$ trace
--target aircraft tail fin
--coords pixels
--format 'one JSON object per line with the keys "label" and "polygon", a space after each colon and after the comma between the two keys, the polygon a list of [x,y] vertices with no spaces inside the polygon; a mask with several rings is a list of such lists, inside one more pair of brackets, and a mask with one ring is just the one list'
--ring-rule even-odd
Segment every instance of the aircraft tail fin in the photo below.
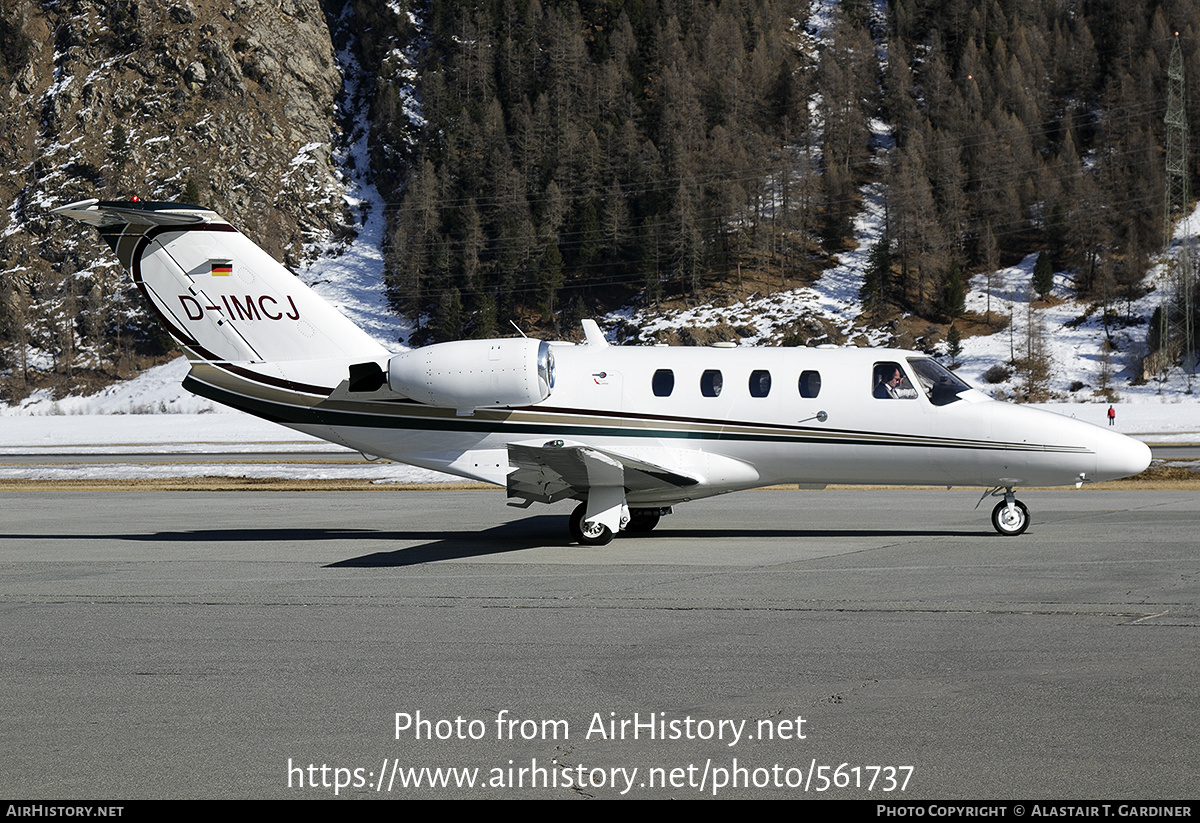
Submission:
{"label": "aircraft tail fin", "polygon": [[55,208],[54,212],[96,226],[173,337],[189,350],[194,358],[215,362],[274,362],[344,358],[366,361],[388,356],[387,350],[216,213],[197,206],[178,203],[90,200]]}

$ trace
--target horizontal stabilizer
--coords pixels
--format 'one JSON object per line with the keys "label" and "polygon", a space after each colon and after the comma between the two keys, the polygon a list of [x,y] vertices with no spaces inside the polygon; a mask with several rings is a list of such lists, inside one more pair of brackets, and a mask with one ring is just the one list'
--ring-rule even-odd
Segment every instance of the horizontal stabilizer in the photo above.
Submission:
{"label": "horizontal stabilizer", "polygon": [[200,207],[174,203],[113,201],[100,201],[94,198],[73,203],[52,209],[52,213],[70,217],[98,227],[104,226],[135,225],[145,226],[164,225],[185,225],[202,223],[206,220],[200,212]]}

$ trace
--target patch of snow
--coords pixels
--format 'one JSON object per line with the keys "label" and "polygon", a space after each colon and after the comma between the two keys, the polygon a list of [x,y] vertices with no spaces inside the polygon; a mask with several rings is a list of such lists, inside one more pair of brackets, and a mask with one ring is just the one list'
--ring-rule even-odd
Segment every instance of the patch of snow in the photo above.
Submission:
{"label": "patch of snow", "polygon": [[755,297],[729,306],[719,307],[707,304],[668,316],[651,309],[628,309],[612,313],[603,319],[609,323],[622,318],[640,329],[636,342],[647,343],[653,341],[655,332],[686,328],[704,328],[723,324],[752,327],[754,332],[740,340],[744,346],[778,342],[801,318],[821,317],[850,338],[861,335],[872,345],[882,343],[886,333],[859,327],[856,322],[862,308],[859,293],[871,245],[882,235],[884,215],[883,186],[876,183],[863,188],[863,208],[853,221],[857,248],[836,256],[837,265],[825,271],[812,286]]}
{"label": "patch of snow", "polygon": [[49,481],[72,480],[144,480],[210,477],[255,479],[276,478],[296,481],[315,480],[367,481],[379,484],[461,483],[461,478],[401,464],[364,462],[360,465],[281,463],[274,464],[176,463],[161,464],[141,463],[63,464],[34,466],[0,465],[0,479],[16,479]]}
{"label": "patch of snow", "polygon": [[180,357],[166,364],[148,370],[130,380],[113,384],[93,395],[69,397],[54,401],[45,392],[36,392],[16,406],[0,405],[0,417],[19,415],[54,416],[69,415],[136,415],[224,413],[234,413],[232,410],[184,391],[181,384],[190,367],[186,358]]}
{"label": "patch of snow", "polygon": [[292,168],[309,163],[315,162],[315,158],[310,153],[328,144],[317,142],[313,142],[302,146],[289,164]]}
{"label": "patch of snow", "polygon": [[[300,269],[299,276],[322,297],[388,349],[394,351],[404,350],[400,342],[408,338],[414,328],[393,314],[387,304],[384,280],[383,241],[385,226],[385,203],[371,180],[362,171],[370,168],[368,137],[370,130],[365,121],[367,105],[354,105],[360,116],[351,129],[352,141],[349,145],[335,148],[334,156],[340,169],[354,169],[354,173],[343,175],[343,199],[358,222],[354,227],[357,237],[346,246],[325,249],[325,254]],[[363,72],[348,46],[337,55],[346,88],[345,94],[348,101],[361,102]]]}
{"label": "patch of snow", "polygon": [[[1200,397],[1200,380],[1193,380],[1193,395],[1187,395],[1187,377],[1176,368],[1162,384],[1151,378],[1144,385],[1131,385],[1140,372],[1141,359],[1145,356],[1146,324],[1162,298],[1159,288],[1130,303],[1119,301],[1114,304],[1119,322],[1104,326],[1103,307],[1075,298],[1069,272],[1056,272],[1051,306],[1029,310],[1033,269],[1037,257],[1034,253],[1015,265],[991,274],[991,313],[1011,317],[1009,327],[990,335],[964,338],[957,373],[966,380],[988,391],[1000,390],[1011,395],[1018,385],[1016,376],[994,386],[983,382],[982,375],[991,367],[1021,356],[1031,320],[1042,326],[1044,352],[1051,362],[1052,390],[1080,402],[1103,402],[1098,387],[1104,362],[1102,344],[1107,335],[1116,347],[1109,357],[1110,386],[1122,400],[1153,403],[1172,398],[1193,402]],[[988,275],[980,274],[971,278],[965,308],[983,317],[988,309]],[[1200,231],[1200,205],[1191,216],[1181,221],[1176,236],[1182,240],[1190,231]],[[1165,267],[1160,265],[1150,270],[1150,283],[1165,275]],[[1067,390],[1077,382],[1085,387],[1073,393]]]}

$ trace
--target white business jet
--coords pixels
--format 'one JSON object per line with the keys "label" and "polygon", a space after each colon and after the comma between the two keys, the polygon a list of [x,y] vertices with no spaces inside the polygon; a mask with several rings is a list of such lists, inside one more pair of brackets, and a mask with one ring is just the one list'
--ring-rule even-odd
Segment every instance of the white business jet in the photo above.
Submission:
{"label": "white business jet", "polygon": [[1027,507],[1013,496],[1016,486],[1079,485],[1138,474],[1151,462],[1148,446],[1125,436],[1062,416],[998,402],[970,387],[921,352],[858,348],[610,347],[594,321],[584,320],[584,345],[515,338],[448,342],[400,353],[391,353],[314,293],[289,271],[211,210],[177,203],[103,202],[91,199],[53,210],[95,226],[193,363],[183,386],[199,395],[370,455],[504,486],[514,506],[578,500],[568,526],[576,542],[602,546],[620,531],[649,532],[675,504],[783,482],[816,489],[830,483],[977,486],[1000,498],[992,514],[993,526],[1002,535],[1020,535],[1030,523]]}

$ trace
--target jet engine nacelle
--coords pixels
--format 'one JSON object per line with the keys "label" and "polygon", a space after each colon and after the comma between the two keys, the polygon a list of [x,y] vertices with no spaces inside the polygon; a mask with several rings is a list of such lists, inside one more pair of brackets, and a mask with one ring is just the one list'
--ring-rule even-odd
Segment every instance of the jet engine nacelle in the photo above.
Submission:
{"label": "jet engine nacelle", "polygon": [[481,407],[525,406],[537,403],[549,396],[554,384],[554,357],[548,342],[525,338],[456,341],[437,344],[395,355],[388,362],[388,385],[391,390],[422,403],[453,408],[461,415]]}

